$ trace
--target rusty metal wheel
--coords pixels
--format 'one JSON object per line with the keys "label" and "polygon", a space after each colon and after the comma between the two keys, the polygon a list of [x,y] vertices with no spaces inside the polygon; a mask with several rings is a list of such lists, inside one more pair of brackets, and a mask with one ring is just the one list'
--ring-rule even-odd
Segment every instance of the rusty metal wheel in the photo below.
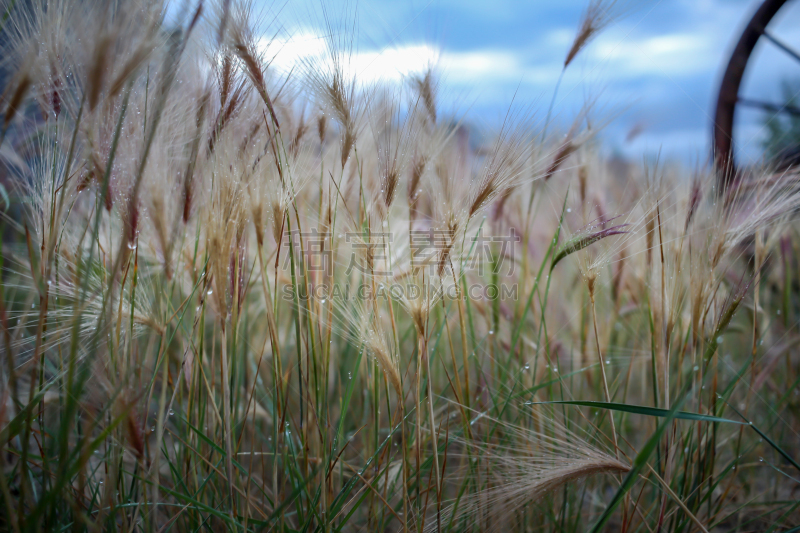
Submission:
{"label": "rusty metal wheel", "polygon": [[740,86],[747,66],[756,45],[762,38],[769,42],[785,53],[800,62],[800,53],[779,39],[768,30],[769,23],[789,0],[764,0],[752,17],[742,33],[732,53],[721,81],[714,118],[712,141],[713,156],[722,189],[732,181],[736,173],[734,154],[735,142],[733,134],[735,113],[737,106],[758,108],[766,111],[800,116],[800,109],[790,106],[760,101],[739,96]]}

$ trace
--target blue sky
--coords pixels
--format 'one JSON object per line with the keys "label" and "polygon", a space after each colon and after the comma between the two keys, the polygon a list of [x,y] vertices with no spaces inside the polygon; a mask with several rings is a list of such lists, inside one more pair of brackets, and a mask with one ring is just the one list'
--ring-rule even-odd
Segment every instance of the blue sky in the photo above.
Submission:
{"label": "blue sky", "polygon": [[[759,3],[753,0],[618,0],[620,16],[582,52],[566,72],[556,100],[555,121],[565,125],[587,101],[595,101],[593,119],[604,126],[602,140],[606,150],[635,158],[661,151],[664,156],[690,163],[705,160],[708,151],[711,116],[719,77],[741,29]],[[343,4],[325,1],[332,20],[351,20],[356,13],[355,68],[365,77],[399,79],[403,73],[419,69],[434,57],[441,68],[441,96],[444,107],[466,114],[470,121],[491,126],[502,118],[510,102],[533,105],[538,118],[543,118],[587,0],[532,1],[500,0],[364,0]],[[264,6],[267,13],[279,11],[278,19],[283,26],[281,60],[285,66],[300,57],[318,52],[322,47],[323,24],[319,0],[293,0]],[[758,44],[755,67],[748,69],[741,94],[779,102],[781,80],[800,80],[800,65],[767,44]],[[763,128],[763,116],[753,112],[741,114],[737,126],[737,141],[742,155],[757,155]],[[771,30],[800,50],[800,1],[783,9]]]}

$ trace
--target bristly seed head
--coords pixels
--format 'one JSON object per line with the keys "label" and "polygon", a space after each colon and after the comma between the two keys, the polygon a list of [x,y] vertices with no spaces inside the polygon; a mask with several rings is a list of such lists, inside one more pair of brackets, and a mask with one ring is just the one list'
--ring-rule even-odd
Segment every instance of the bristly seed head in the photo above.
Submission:
{"label": "bristly seed head", "polygon": [[620,235],[628,233],[627,227],[631,226],[627,223],[609,227],[606,227],[607,223],[620,217],[615,217],[607,221],[602,222],[598,219],[592,222],[577,232],[559,247],[554,254],[551,266],[551,271],[556,264],[569,255],[579,251],[603,239],[616,235]]}
{"label": "bristly seed head", "polygon": [[564,68],[565,70],[577,55],[595,36],[612,22],[614,17],[613,8],[616,0],[591,0],[581,18],[579,29],[568,52],[564,62]]}

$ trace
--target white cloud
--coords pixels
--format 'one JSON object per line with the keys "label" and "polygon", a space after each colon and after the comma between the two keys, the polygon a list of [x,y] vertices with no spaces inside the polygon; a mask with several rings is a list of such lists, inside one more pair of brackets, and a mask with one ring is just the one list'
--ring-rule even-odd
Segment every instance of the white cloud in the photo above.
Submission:
{"label": "white cloud", "polygon": [[[382,49],[371,49],[355,51],[346,61],[344,67],[349,75],[355,75],[362,82],[367,84],[381,82],[400,82],[407,76],[424,72],[431,65],[438,67],[449,84],[483,86],[508,82],[554,82],[558,69],[539,69],[526,66],[521,56],[509,50],[499,49],[481,49],[457,52],[443,51],[427,44],[404,44]],[[286,73],[307,61],[318,61],[324,66],[328,57],[327,45],[323,36],[310,29],[302,29],[292,33],[290,38],[278,37],[270,41],[263,39],[261,46],[268,59],[272,59],[272,67]]]}
{"label": "white cloud", "polygon": [[594,62],[603,63],[616,77],[642,75],[685,75],[697,73],[716,65],[714,61],[717,55],[715,51],[719,46],[706,36],[686,33],[675,33],[639,39],[608,34],[600,36],[588,51],[588,55]]}
{"label": "white cloud", "polygon": [[[356,76],[362,83],[399,82],[406,76],[422,72],[431,64],[435,64],[439,53],[436,49],[424,44],[412,44],[377,50],[356,51],[346,59],[345,67],[347,75]],[[278,37],[270,41],[263,40],[261,45],[267,57],[272,59],[272,66],[286,73],[307,61],[319,61],[324,66],[328,56],[327,45],[323,36],[311,30],[302,30],[293,33],[290,38]]]}
{"label": "white cloud", "polygon": [[459,82],[468,82],[480,81],[484,83],[489,82],[506,81],[513,76],[519,77],[523,67],[518,57],[509,51],[499,50],[475,50],[466,52],[446,52],[442,54],[440,65],[448,80]]}
{"label": "white cloud", "polygon": [[406,76],[424,72],[430,65],[435,63],[438,55],[438,51],[426,45],[407,45],[380,51],[377,50],[355,53],[352,59],[352,68],[358,74],[359,78],[367,82],[390,81],[400,81]]}
{"label": "white cloud", "polygon": [[305,59],[323,55],[326,49],[326,44],[322,36],[310,30],[295,31],[290,38],[277,37],[271,40],[265,38],[261,40],[261,47],[267,57],[273,59],[272,65],[280,69],[288,71]]}

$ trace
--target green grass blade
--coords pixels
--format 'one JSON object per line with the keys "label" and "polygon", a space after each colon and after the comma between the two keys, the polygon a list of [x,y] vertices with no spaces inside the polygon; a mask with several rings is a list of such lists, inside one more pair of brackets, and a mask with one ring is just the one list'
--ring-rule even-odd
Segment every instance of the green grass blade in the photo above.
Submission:
{"label": "green grass blade", "polygon": [[624,479],[621,485],[608,505],[598,520],[591,529],[591,533],[597,533],[603,529],[610,519],[616,509],[622,502],[624,497],[634,484],[645,466],[650,456],[656,449],[662,436],[673,419],[675,419],[686,398],[688,389],[685,389],[679,396],[677,400],[667,414],[664,421],[660,424],[634,459],[631,469]]}
{"label": "green grass blade", "polygon": [[572,405],[588,407],[658,417],[665,417],[672,416],[676,419],[710,422],[721,423],[727,423],[743,425],[747,423],[719,417],[683,411],[678,411],[671,415],[672,411],[666,409],[611,402],[589,401],[550,401],[546,402],[535,402],[530,405],[543,404],[551,404]]}

